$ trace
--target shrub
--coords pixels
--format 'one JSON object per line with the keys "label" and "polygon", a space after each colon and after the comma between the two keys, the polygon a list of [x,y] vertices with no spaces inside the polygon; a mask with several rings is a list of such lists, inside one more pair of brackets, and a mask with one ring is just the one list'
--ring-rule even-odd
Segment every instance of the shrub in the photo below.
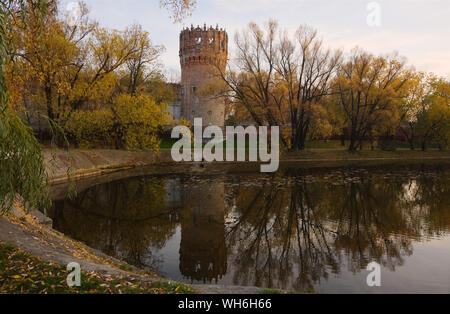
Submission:
{"label": "shrub", "polygon": [[66,124],[66,131],[71,141],[75,142],[76,146],[87,147],[110,146],[112,142],[111,135],[113,124],[113,114],[111,110],[107,109],[100,109],[102,110],[86,111],[75,111],[70,117],[70,118]]}
{"label": "shrub", "polygon": [[66,130],[70,136],[71,140],[80,146],[87,147],[109,147],[113,146],[117,149],[136,150],[156,150],[159,148],[160,138],[163,128],[168,122],[169,118],[165,110],[165,105],[158,105],[149,95],[132,96],[123,94],[117,97],[115,104],[112,108],[89,111],[77,111],[72,114],[66,125]]}

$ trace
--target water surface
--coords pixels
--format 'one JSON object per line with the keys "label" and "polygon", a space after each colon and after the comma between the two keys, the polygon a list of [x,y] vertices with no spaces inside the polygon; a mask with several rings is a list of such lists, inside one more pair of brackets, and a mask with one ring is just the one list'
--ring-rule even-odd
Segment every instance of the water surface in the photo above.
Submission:
{"label": "water surface", "polygon": [[[244,285],[300,291],[310,290],[327,293],[450,293],[450,170],[443,166],[394,167],[392,168],[344,168],[334,169],[292,170],[282,175],[226,175],[204,176],[185,175],[163,176],[142,176],[94,185],[80,192],[74,200],[56,200],[50,214],[54,221],[54,228],[97,249],[141,268],[154,269],[164,276],[189,283],[215,283],[231,285]],[[382,287],[370,288],[366,285],[367,265],[374,261],[382,265]]]}

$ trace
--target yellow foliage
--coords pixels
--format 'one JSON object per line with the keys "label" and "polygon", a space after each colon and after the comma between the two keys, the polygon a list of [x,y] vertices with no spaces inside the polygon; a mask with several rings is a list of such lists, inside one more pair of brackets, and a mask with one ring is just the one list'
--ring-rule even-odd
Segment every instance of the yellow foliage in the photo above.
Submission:
{"label": "yellow foliage", "polygon": [[162,127],[169,122],[169,117],[165,110],[166,105],[158,105],[150,96],[146,95],[132,96],[124,94],[117,97],[116,103],[112,110],[114,113],[114,131],[118,139],[122,144],[123,148],[130,150],[157,150],[159,146],[160,142],[158,135]]}
{"label": "yellow foliage", "polygon": [[72,113],[66,125],[66,130],[68,134],[79,146],[86,147],[91,147],[95,146],[99,143],[103,143],[107,145],[107,143],[112,143],[111,134],[113,130],[113,113],[111,110],[101,109],[102,110],[86,111],[79,110]]}
{"label": "yellow foliage", "polygon": [[159,135],[162,129],[168,122],[169,118],[165,110],[165,105],[159,105],[150,97],[146,95],[132,96],[126,94],[122,94],[116,98],[115,104],[112,108],[87,111],[78,110],[71,114],[66,125],[66,130],[69,135],[78,145],[86,147],[100,146],[114,146],[119,149],[134,150],[158,150],[160,142]]}

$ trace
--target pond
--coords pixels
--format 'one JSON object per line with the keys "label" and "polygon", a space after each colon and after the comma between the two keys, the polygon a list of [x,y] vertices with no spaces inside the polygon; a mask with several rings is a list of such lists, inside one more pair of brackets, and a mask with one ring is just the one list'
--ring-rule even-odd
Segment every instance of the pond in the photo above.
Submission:
{"label": "pond", "polygon": [[[141,268],[157,270],[164,277],[184,282],[248,286],[323,293],[450,293],[450,168],[442,165],[426,166],[414,166],[373,168],[355,167],[305,170],[291,169],[280,175],[153,175],[133,177],[95,184],[78,193],[75,199],[55,199],[49,214],[54,222],[54,228],[103,252]],[[366,268],[371,261],[381,264],[381,287],[368,287],[365,280],[369,273]]]}

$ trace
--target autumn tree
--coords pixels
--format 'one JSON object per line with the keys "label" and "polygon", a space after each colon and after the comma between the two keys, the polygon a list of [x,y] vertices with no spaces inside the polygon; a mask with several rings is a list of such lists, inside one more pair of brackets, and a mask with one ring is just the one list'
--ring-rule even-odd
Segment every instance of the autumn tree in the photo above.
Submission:
{"label": "autumn tree", "polygon": [[[15,94],[20,96],[12,101],[18,106],[22,106],[28,111],[34,111],[42,108],[49,119],[59,122],[60,115],[63,107],[68,103],[77,103],[78,99],[85,94],[78,84],[83,75],[83,68],[88,66],[86,60],[89,56],[87,49],[89,35],[96,29],[96,24],[90,23],[87,17],[86,7],[82,4],[80,23],[76,26],[69,26],[58,19],[56,4],[45,18],[41,20],[38,15],[39,9],[34,6],[30,6],[30,10],[19,19],[14,18],[11,27],[7,29],[14,41],[15,49],[12,53],[12,71],[9,77],[11,90],[19,89],[20,93]],[[21,15],[21,11],[11,11],[14,16]],[[82,87],[87,87],[87,83]]]}
{"label": "autumn tree", "polygon": [[[153,45],[148,34],[140,25],[134,25],[122,31],[103,28],[89,19],[88,12],[84,4],[80,3],[80,16],[75,24],[69,23],[59,17],[57,9],[47,16],[41,30],[34,28],[37,19],[33,10],[21,20],[15,20],[10,32],[16,43],[9,79],[10,91],[16,91],[13,98],[17,108],[22,110],[31,122],[44,116],[68,133],[69,139],[77,141],[80,131],[75,127],[97,128],[96,119],[104,118],[105,110],[112,110],[123,92],[135,97],[150,90],[156,92],[158,106],[164,108],[163,102],[174,95],[169,89],[164,90],[159,87],[149,86],[161,82],[161,66],[158,59],[164,47]],[[84,110],[91,111],[82,124],[76,123]],[[92,136],[100,132],[83,132]],[[170,94],[164,98],[163,92]],[[160,123],[166,123],[166,119],[162,119]],[[63,141],[58,136],[58,144]],[[91,127],[85,124],[92,121]]]}
{"label": "autumn tree", "polygon": [[153,45],[150,39],[148,32],[144,31],[140,25],[134,25],[127,29],[128,36],[136,40],[136,48],[133,54],[129,56],[125,63],[124,77],[121,79],[126,81],[127,91],[129,94],[134,96],[149,80],[157,78],[161,71],[162,66],[158,59],[165,50],[164,46]]}
{"label": "autumn tree", "polygon": [[[91,94],[98,95],[109,89],[115,79],[111,74],[121,66],[132,54],[140,50],[133,48],[133,39],[126,36],[105,36],[106,31],[102,31],[88,19],[86,5],[80,4],[81,14],[76,25],[67,24],[58,15],[58,0],[0,0],[0,161],[0,213],[8,211],[19,194],[30,207],[44,209],[50,204],[46,187],[47,174],[43,160],[42,149],[31,128],[24,123],[22,116],[42,106],[49,118],[58,120],[69,117],[78,107],[93,99]],[[193,8],[195,1],[189,0],[161,0],[161,5],[173,13],[173,18],[178,21],[185,17]],[[132,102],[141,119],[151,117],[161,118],[161,107],[153,107],[154,100],[145,99]],[[148,145],[154,139],[150,137],[150,142],[140,143],[141,147]],[[135,142],[134,137],[126,139],[128,144]],[[92,43],[101,43],[92,51]],[[123,49],[119,54],[116,49]],[[147,109],[142,115],[142,108]]]}
{"label": "autumn tree", "polygon": [[[35,5],[40,11],[35,11],[40,21],[43,21],[52,9],[52,3],[45,1],[0,1],[0,161],[0,214],[8,212],[11,208],[18,195],[32,208],[46,208],[49,204],[49,199],[46,187],[47,175],[41,152],[41,147],[30,128],[25,124],[12,107],[5,79],[9,74],[8,67],[14,46],[8,31],[15,19],[21,19],[30,12]],[[16,16],[12,14],[12,9],[21,13]],[[39,23],[35,26],[39,29]]]}
{"label": "autumn tree", "polygon": [[350,131],[350,141],[349,152],[355,152],[358,148],[362,148],[362,140],[369,135],[372,128],[378,124],[386,113],[392,111],[402,100],[405,95],[405,85],[409,79],[409,72],[405,71],[405,61],[399,58],[395,55],[387,57],[378,57],[358,49],[352,51],[347,61],[340,67],[335,84],[335,90],[338,94],[338,104],[342,107],[345,114]]}
{"label": "autumn tree", "polygon": [[218,65],[219,75],[226,84],[227,90],[239,109],[239,105],[244,108],[255,123],[259,125],[280,125],[279,121],[284,119],[283,114],[283,110],[280,106],[281,101],[280,97],[276,91],[281,81],[275,70],[275,64],[277,52],[276,39],[278,28],[278,23],[274,21],[269,21],[263,29],[254,23],[250,23],[248,28],[241,33],[237,33],[235,37],[235,42],[237,49],[237,54],[235,60],[234,68],[223,73]]}
{"label": "autumn tree", "polygon": [[172,19],[176,22],[180,22],[185,18],[190,15],[196,4],[196,0],[160,0],[160,5],[168,10],[171,14]]}
{"label": "autumn tree", "polygon": [[438,145],[441,150],[449,146],[450,140],[450,82],[442,78],[432,75],[428,78],[427,85],[427,92],[421,101],[421,105],[417,114],[417,135],[420,141],[422,150],[426,150],[431,142]]}
{"label": "autumn tree", "polygon": [[310,133],[317,133],[319,126],[326,127],[328,123],[326,115],[326,111],[321,104],[324,97],[330,95],[331,91],[331,82],[341,63],[342,55],[341,51],[332,51],[323,47],[323,41],[317,36],[317,31],[307,26],[301,26],[297,31],[295,41],[291,41],[287,35],[282,36],[279,48],[279,53],[275,68],[279,75],[283,78],[283,82],[287,89],[286,98],[288,104],[291,128],[292,146],[294,150],[304,150],[306,141],[310,137]]}
{"label": "autumn tree", "polygon": [[328,122],[327,112],[322,105],[323,98],[331,93],[331,82],[341,62],[341,52],[325,49],[316,31],[306,26],[300,27],[296,33],[295,38],[291,39],[285,32],[281,31],[276,21],[271,20],[262,28],[254,23],[250,23],[248,29],[236,35],[235,40],[238,52],[234,63],[226,73],[221,73],[221,77],[228,87],[229,95],[235,105],[235,109],[241,117],[247,117],[259,125],[277,125],[289,130],[282,139],[285,144],[295,151],[305,149],[307,139],[325,137],[331,134],[331,126]]}
{"label": "autumn tree", "polygon": [[420,112],[424,109],[423,106],[427,92],[427,75],[421,71],[417,73],[412,73],[408,85],[408,92],[403,102],[399,105],[400,115],[400,122],[399,129],[409,144],[411,150],[415,150],[415,142],[418,136],[418,132],[417,128],[418,124],[418,119]]}

